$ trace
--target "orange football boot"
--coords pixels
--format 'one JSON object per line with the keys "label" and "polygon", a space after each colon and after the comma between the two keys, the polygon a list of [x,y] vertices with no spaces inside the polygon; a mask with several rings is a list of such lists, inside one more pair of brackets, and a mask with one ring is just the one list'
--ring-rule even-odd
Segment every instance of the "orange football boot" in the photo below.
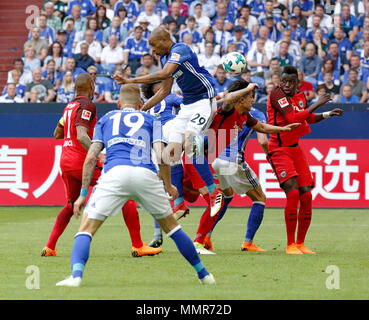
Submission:
{"label": "orange football boot", "polygon": [[286,249],[286,254],[303,254],[303,252],[297,247],[296,243],[291,243],[293,244],[288,245]]}
{"label": "orange football boot", "polygon": [[47,247],[45,247],[42,249],[41,256],[57,256],[59,255],[55,252],[58,250],[54,249],[54,250]]}
{"label": "orange football boot", "polygon": [[305,254],[316,254],[316,253],[305,246],[304,243],[299,243],[301,244],[296,244],[297,248],[302,252]]}
{"label": "orange football boot", "polygon": [[204,240],[204,248],[211,251],[214,251],[213,244],[212,246],[212,241],[210,236],[206,235],[205,239]]}
{"label": "orange football boot", "polygon": [[247,242],[243,242],[241,248],[242,251],[249,251],[264,252],[268,250],[266,250],[261,248],[256,245],[257,244]]}
{"label": "orange football boot", "polygon": [[162,248],[155,248],[148,246],[148,243],[144,243],[142,247],[140,248],[138,248],[132,247],[132,255],[133,257],[152,256],[160,253],[161,251],[162,253]]}

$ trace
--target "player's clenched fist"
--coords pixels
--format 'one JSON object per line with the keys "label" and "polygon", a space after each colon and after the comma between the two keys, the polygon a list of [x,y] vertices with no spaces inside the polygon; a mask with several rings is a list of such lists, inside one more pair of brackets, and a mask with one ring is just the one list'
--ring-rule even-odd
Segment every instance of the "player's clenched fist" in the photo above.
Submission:
{"label": "player's clenched fist", "polygon": [[73,207],[73,211],[75,218],[76,216],[77,220],[83,207],[86,201],[86,197],[79,196],[79,197],[75,202]]}
{"label": "player's clenched fist", "polygon": [[122,76],[117,73],[116,73],[112,76],[112,80],[113,79],[118,83],[116,84],[122,85],[128,83],[127,80],[128,79],[126,79]]}
{"label": "player's clenched fist", "polygon": [[170,184],[167,188],[167,185],[165,188],[167,192],[171,197],[170,200],[173,201],[179,196],[178,191],[176,187],[174,185]]}

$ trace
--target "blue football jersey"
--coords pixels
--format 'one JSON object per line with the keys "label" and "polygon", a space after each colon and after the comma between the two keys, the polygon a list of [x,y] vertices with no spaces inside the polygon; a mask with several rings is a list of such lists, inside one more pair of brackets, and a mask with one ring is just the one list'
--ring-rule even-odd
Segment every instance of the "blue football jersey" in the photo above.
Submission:
{"label": "blue football jersey", "polygon": [[214,81],[211,75],[204,67],[200,67],[197,56],[190,47],[183,43],[175,43],[171,48],[170,53],[166,56],[162,56],[160,59],[162,67],[168,62],[180,65],[172,75],[175,78],[178,85],[182,92],[184,105],[191,104],[199,100],[212,98],[216,95],[214,87]]}
{"label": "blue football jersey", "polygon": [[170,120],[171,120],[175,117],[180,106],[183,100],[182,98],[175,94],[169,94],[169,95],[165,97],[162,101],[153,107],[149,110],[149,113],[154,116],[159,120],[160,120],[162,125],[163,125]]}
{"label": "blue football jersey", "polygon": [[[224,150],[219,156],[220,159],[226,160],[232,162],[240,161],[243,162],[244,160],[244,151],[247,143],[251,135],[254,131],[253,129],[246,126],[244,126],[242,130],[238,135],[237,138],[232,141]],[[254,118],[261,122],[266,122],[266,118],[263,112],[259,110],[252,107],[250,113]]]}
{"label": "blue football jersey", "polygon": [[163,141],[161,122],[157,120],[149,114],[132,108],[125,108],[121,110],[114,110],[104,115],[98,122],[95,127],[93,142],[102,142],[106,149],[106,161],[104,164],[104,172],[108,172],[112,168],[118,165],[125,165],[143,167],[151,170],[156,173],[156,168],[152,160],[151,153],[152,144],[157,141]]}

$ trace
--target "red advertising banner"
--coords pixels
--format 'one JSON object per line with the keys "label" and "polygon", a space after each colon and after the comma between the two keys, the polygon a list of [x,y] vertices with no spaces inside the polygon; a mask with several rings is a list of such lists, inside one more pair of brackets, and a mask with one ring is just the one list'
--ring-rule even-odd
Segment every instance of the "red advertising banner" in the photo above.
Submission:
{"label": "red advertising banner", "polygon": [[[50,138],[0,138],[0,205],[63,205],[65,201],[64,188],[60,173],[59,164],[63,141]],[[347,207],[358,208],[369,207],[369,140],[315,140],[303,139],[300,143],[306,154],[314,177],[316,185],[312,192],[314,207]],[[278,182],[259,145],[256,140],[250,140],[247,146],[246,160],[257,175],[267,198],[267,207],[283,207],[285,203],[285,195],[279,187]],[[251,206],[251,201],[245,196],[236,196],[232,202],[232,206]],[[201,199],[193,205],[204,205],[205,201]]]}

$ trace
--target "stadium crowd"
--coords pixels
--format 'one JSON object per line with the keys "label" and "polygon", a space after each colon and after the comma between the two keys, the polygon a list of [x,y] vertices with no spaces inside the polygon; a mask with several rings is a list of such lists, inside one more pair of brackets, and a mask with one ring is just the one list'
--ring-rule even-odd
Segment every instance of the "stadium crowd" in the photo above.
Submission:
{"label": "stadium crowd", "polygon": [[[74,80],[79,73],[89,73],[96,82],[94,102],[117,102],[120,86],[110,78],[112,74],[119,73],[127,77],[140,76],[158,71],[158,58],[152,54],[148,40],[151,30],[160,26],[168,30],[173,41],[186,43],[198,54],[200,63],[214,76],[218,93],[224,91],[235,76],[225,72],[220,63],[223,54],[235,51],[241,52],[247,59],[247,68],[239,77],[258,84],[257,102],[265,103],[268,95],[279,83],[281,67],[290,64],[299,68],[299,90],[304,92],[308,100],[312,102],[325,93],[331,94],[333,103],[364,103],[368,101],[369,77],[369,1],[349,0],[324,1],[316,0],[181,0],[168,3],[162,0],[145,0],[138,2],[134,0],[47,0],[44,5],[35,25],[28,33],[28,39],[24,44],[23,56],[14,60],[14,68],[8,72],[7,83],[2,92],[0,102],[70,102],[75,95]],[[173,85],[173,93],[181,94],[178,86]]]}

